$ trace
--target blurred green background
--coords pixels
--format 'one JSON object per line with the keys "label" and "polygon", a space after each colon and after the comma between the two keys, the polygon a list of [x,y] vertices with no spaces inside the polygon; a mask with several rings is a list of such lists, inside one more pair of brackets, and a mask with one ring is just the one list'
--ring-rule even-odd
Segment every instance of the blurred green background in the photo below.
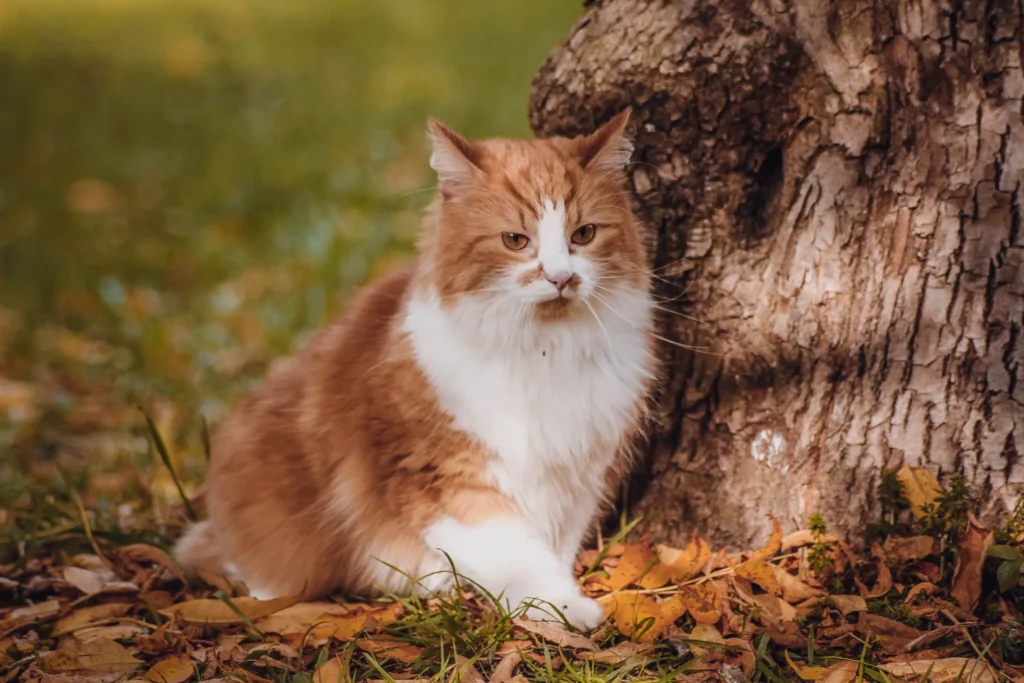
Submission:
{"label": "blurred green background", "polygon": [[393,261],[408,257],[434,180],[426,161],[425,119],[434,114],[470,136],[527,135],[528,88],[534,71],[582,11],[577,0],[2,0],[0,15],[0,511],[39,483],[85,491],[90,505],[167,493],[171,482],[154,463],[139,405],[151,413],[169,444],[174,465],[193,486],[203,471],[201,415],[216,423],[237,397],[258,382],[272,359],[295,348],[341,308],[353,289]]}

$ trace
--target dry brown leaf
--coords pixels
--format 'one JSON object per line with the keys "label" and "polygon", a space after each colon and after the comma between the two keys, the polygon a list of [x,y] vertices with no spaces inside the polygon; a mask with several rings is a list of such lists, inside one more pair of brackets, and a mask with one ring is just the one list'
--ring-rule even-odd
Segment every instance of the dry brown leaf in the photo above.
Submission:
{"label": "dry brown leaf", "polygon": [[313,683],[348,683],[351,679],[349,672],[340,658],[336,657],[328,660],[314,672],[313,679]]}
{"label": "dry brown leaf", "polygon": [[84,642],[98,638],[103,638],[113,640],[125,640],[146,633],[146,629],[138,624],[132,623],[122,623],[105,626],[94,626],[75,631],[75,637]]}
{"label": "dry brown leaf", "polygon": [[619,559],[618,564],[612,571],[608,579],[603,582],[612,591],[620,590],[637,581],[651,565],[655,558],[654,553],[646,543],[641,542],[627,547]]}
{"label": "dry brown leaf", "polygon": [[994,542],[994,533],[980,525],[973,515],[969,515],[968,529],[960,542],[960,551],[954,573],[952,586],[950,593],[960,608],[967,612],[972,612],[981,594],[982,569],[988,549]]}
{"label": "dry brown leaf", "polygon": [[586,650],[598,650],[597,645],[583,635],[573,633],[557,623],[526,620],[517,620],[512,623],[517,627],[537,636],[546,641],[560,646]]}
{"label": "dry brown leaf", "polygon": [[680,589],[678,596],[685,608],[698,623],[706,623],[711,624],[715,623],[720,619],[722,612],[722,594],[708,583],[691,586],[685,586]]}
{"label": "dry brown leaf", "polygon": [[927,536],[916,536],[905,538],[891,537],[886,540],[883,546],[886,552],[900,562],[908,562],[922,559],[932,554],[934,547],[934,538]]}
{"label": "dry brown leaf", "polygon": [[97,572],[73,566],[65,567],[63,574],[65,581],[76,587],[82,592],[88,595],[96,594],[102,591],[106,584],[104,578]]}
{"label": "dry brown leaf", "polygon": [[772,595],[779,596],[783,595],[783,589],[776,579],[772,567],[763,560],[750,560],[737,566],[734,571],[735,575],[753,582]]}
{"label": "dry brown leaf", "polygon": [[776,554],[780,550],[782,541],[782,535],[781,528],[778,521],[773,515],[769,514],[773,529],[770,539],[763,547],[755,551],[748,560],[748,562],[754,562],[767,560]]}
{"label": "dry brown leaf", "polygon": [[880,665],[881,669],[897,677],[905,679],[922,677],[927,673],[929,683],[945,683],[955,681],[961,681],[965,683],[994,683],[997,679],[995,673],[986,662],[974,659],[960,658],[948,658],[902,662],[892,662]]}
{"label": "dry brown leaf", "polygon": [[576,655],[579,659],[611,666],[618,666],[630,660],[640,661],[645,654],[651,650],[651,646],[647,644],[636,643],[628,641],[624,641],[610,648],[594,652],[583,652]]}
{"label": "dry brown leaf", "polygon": [[775,578],[782,589],[782,595],[783,599],[790,603],[797,603],[823,594],[823,592],[813,588],[780,567],[776,565],[771,565]]}
{"label": "dry brown leaf", "polygon": [[834,534],[827,533],[820,536],[820,538],[816,538],[814,532],[809,529],[804,529],[793,532],[782,539],[781,548],[781,552],[788,552],[794,549],[820,542],[821,543],[834,543],[840,541],[839,537]]}
{"label": "dry brown leaf", "polygon": [[85,642],[72,638],[65,639],[57,650],[45,657],[44,664],[49,671],[75,671],[79,670],[115,672],[131,672],[142,662],[131,655],[123,646],[112,640],[99,638]]}
{"label": "dry brown leaf", "polygon": [[107,603],[78,609],[57,622],[54,628],[53,636],[61,636],[112,618],[123,616],[131,610],[132,605],[125,603]]}
{"label": "dry brown leaf", "polygon": [[195,664],[188,656],[171,656],[157,662],[144,674],[143,679],[155,683],[185,683],[195,672]]}
{"label": "dry brown leaf", "polygon": [[469,659],[461,655],[456,655],[456,661],[451,674],[448,679],[448,683],[485,683],[485,680]]}
{"label": "dry brown leaf", "polygon": [[862,612],[867,610],[867,603],[863,597],[851,595],[832,595],[828,598],[844,616],[854,612]]}
{"label": "dry brown leaf", "polygon": [[908,605],[912,603],[917,596],[922,593],[928,594],[932,594],[940,590],[940,588],[934,584],[927,582],[923,582],[912,587],[908,592],[904,602]]}
{"label": "dry brown leaf", "polygon": [[857,631],[864,635],[874,635],[880,639],[884,650],[894,654],[900,651],[909,643],[921,637],[923,632],[905,624],[877,615],[861,612],[856,625]]}
{"label": "dry brown leaf", "polygon": [[355,641],[358,648],[379,657],[396,660],[407,664],[415,661],[424,651],[422,647],[410,645],[401,641],[385,638],[367,638]]}
{"label": "dry brown leaf", "polygon": [[824,667],[820,667],[797,665],[791,658],[788,650],[784,650],[784,655],[786,660],[789,665],[801,680],[814,681],[826,673],[827,669]]}
{"label": "dry brown leaf", "polygon": [[59,601],[55,600],[49,600],[20,608],[14,609],[9,616],[10,620],[15,621],[25,621],[34,620],[43,621],[55,617],[60,611],[61,606]]}
{"label": "dry brown leaf", "polygon": [[494,669],[488,683],[508,683],[513,679],[515,670],[522,661],[522,655],[517,651],[513,651],[504,657]]}
{"label": "dry brown leaf", "polygon": [[694,536],[685,550],[680,550],[663,545],[657,546],[657,555],[660,562],[669,568],[671,577],[676,582],[684,581],[698,574],[712,557],[712,551],[706,541],[699,536]]}
{"label": "dry brown leaf", "polygon": [[933,473],[924,468],[917,467],[911,468],[905,465],[896,473],[903,487],[904,495],[911,504],[911,511],[915,518],[920,519],[925,515],[923,507],[934,502],[944,491]]}
{"label": "dry brown leaf", "polygon": [[158,548],[147,544],[133,544],[117,548],[115,552],[118,558],[124,561],[128,560],[137,564],[152,564],[165,569],[178,580],[185,581],[185,577],[182,571],[175,561],[166,553]]}
{"label": "dry brown leaf", "polygon": [[864,598],[871,599],[881,597],[887,594],[893,585],[893,578],[891,572],[883,559],[877,559],[876,566],[878,575],[874,586],[870,589],[855,577],[854,581],[859,591]]}
{"label": "dry brown leaf", "polygon": [[816,683],[850,683],[858,678],[858,670],[859,666],[857,662],[847,661],[840,661],[827,668],[817,680]]}
{"label": "dry brown leaf", "polygon": [[[160,611],[161,615],[170,618],[176,618],[185,623],[201,625],[226,625],[244,623],[245,619],[223,601],[215,599],[198,599],[176,604]],[[233,605],[251,621],[270,615],[296,603],[296,595],[269,600],[259,600],[249,597],[240,597],[232,600]]]}
{"label": "dry brown leaf", "polygon": [[283,635],[298,633],[305,633],[316,621],[325,616],[335,616],[349,614],[352,610],[344,605],[328,602],[310,602],[295,604],[276,612],[269,616],[255,620],[256,627],[262,632]]}
{"label": "dry brown leaf", "polygon": [[[697,624],[688,636],[689,641],[698,641],[698,643],[713,643],[724,644],[724,638],[720,631],[714,626],[709,624]],[[691,649],[696,655],[701,656],[707,653],[712,646],[691,643]]]}

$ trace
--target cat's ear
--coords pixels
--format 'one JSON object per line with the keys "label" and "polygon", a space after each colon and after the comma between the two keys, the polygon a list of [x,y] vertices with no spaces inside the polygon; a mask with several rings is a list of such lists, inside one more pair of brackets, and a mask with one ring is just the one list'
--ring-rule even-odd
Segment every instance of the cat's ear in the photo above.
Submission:
{"label": "cat's ear", "polygon": [[429,134],[432,146],[430,165],[437,172],[441,185],[458,184],[470,181],[482,175],[483,171],[480,166],[481,153],[479,148],[454,131],[432,117],[428,122]]}
{"label": "cat's ear", "polygon": [[630,160],[634,147],[625,132],[631,113],[631,108],[628,107],[590,135],[578,139],[575,143],[575,153],[581,165],[587,170],[604,171],[621,170]]}

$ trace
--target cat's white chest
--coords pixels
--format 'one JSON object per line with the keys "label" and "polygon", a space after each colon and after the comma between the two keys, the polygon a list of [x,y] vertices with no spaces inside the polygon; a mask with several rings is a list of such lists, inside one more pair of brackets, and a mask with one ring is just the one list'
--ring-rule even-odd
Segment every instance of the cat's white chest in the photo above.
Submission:
{"label": "cat's white chest", "polygon": [[[603,495],[604,476],[625,434],[636,418],[636,407],[647,378],[647,310],[633,306],[636,319],[609,321],[600,326],[584,322],[541,327],[519,323],[507,316],[496,315],[489,319],[486,310],[476,311],[472,301],[456,311],[442,310],[434,299],[411,301],[405,324],[420,364],[436,390],[443,408],[452,416],[456,426],[479,440],[495,454],[487,472],[492,481],[517,503],[532,527],[566,558],[572,556]],[[464,327],[471,320],[481,320],[478,327]]]}

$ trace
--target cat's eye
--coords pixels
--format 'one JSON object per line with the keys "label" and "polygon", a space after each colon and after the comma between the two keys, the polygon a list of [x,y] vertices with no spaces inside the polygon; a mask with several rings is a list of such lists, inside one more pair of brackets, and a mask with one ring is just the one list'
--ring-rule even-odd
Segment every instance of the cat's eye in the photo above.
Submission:
{"label": "cat's eye", "polygon": [[596,235],[597,226],[593,224],[585,224],[577,229],[571,236],[571,241],[577,245],[586,245],[593,241]]}
{"label": "cat's eye", "polygon": [[525,248],[529,242],[529,238],[524,235],[517,233],[508,232],[506,233],[502,233],[502,240],[504,245],[509,249],[515,251],[519,251]]}

